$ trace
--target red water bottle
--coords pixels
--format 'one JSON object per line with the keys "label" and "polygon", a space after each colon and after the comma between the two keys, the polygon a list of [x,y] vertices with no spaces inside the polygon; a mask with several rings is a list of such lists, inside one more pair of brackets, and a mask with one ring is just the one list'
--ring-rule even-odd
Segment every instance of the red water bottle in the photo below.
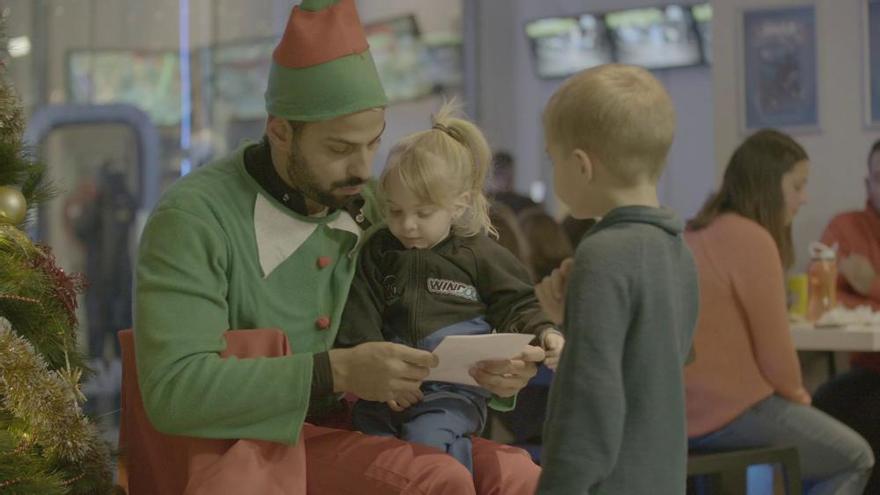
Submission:
{"label": "red water bottle", "polygon": [[836,307],[837,269],[836,250],[819,242],[815,242],[810,245],[811,260],[808,271],[809,288],[808,297],[808,309],[807,318],[813,322],[817,321],[828,311]]}

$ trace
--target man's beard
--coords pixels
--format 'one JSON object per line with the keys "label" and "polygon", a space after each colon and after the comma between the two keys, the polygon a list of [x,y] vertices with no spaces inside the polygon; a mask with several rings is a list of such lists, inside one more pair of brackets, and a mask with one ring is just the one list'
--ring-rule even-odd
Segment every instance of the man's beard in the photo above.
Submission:
{"label": "man's beard", "polygon": [[313,170],[309,165],[295,143],[289,155],[286,171],[290,181],[307,199],[332,209],[340,209],[354,197],[349,195],[342,196],[333,194],[332,191],[337,188],[362,185],[366,182],[358,177],[353,177],[344,181],[340,181],[332,184],[329,190],[322,188]]}

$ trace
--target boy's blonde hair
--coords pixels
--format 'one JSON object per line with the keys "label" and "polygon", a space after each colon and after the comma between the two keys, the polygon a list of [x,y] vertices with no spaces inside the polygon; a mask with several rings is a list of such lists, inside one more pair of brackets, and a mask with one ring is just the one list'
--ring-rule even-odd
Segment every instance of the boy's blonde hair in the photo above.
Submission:
{"label": "boy's blonde hair", "polygon": [[638,184],[646,179],[656,183],[663,171],[675,131],[676,117],[672,101],[662,84],[648,71],[638,67],[619,64],[607,64],[583,71],[567,79],[549,100],[543,116],[547,146],[560,146],[565,154],[579,148],[603,164],[612,175],[627,184]]}
{"label": "boy's blonde hair", "polygon": [[459,197],[466,193],[468,202],[463,212],[453,223],[453,234],[464,236],[471,236],[484,232],[493,235],[497,235],[489,217],[488,201],[483,191],[491,165],[491,151],[483,134],[475,124],[456,116],[458,107],[455,101],[445,103],[436,115],[432,117],[432,129],[406,136],[392,148],[379,183],[380,191],[383,195],[388,176],[396,173],[403,185],[421,200],[428,204],[449,208],[454,206]]}

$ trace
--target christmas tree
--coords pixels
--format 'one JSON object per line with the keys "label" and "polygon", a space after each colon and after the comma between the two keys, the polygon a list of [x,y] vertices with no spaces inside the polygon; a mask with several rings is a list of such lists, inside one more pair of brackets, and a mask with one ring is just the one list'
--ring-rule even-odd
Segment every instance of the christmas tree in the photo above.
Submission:
{"label": "christmas tree", "polygon": [[6,66],[0,60],[0,494],[96,494],[113,493],[112,472],[108,450],[96,429],[83,414],[80,406],[85,399],[79,389],[84,369],[83,358],[77,347],[76,295],[84,289],[84,282],[80,276],[70,276],[57,266],[50,248],[32,242],[21,229],[25,225],[28,211],[52,195],[52,190],[43,179],[43,170],[22,141],[24,124],[17,96],[6,81]]}

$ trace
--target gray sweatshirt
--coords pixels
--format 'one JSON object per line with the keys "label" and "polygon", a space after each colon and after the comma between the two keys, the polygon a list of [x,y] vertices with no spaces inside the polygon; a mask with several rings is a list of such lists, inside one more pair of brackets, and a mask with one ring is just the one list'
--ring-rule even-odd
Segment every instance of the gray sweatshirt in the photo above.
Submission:
{"label": "gray sweatshirt", "polygon": [[544,433],[543,469],[538,494],[627,494],[676,495],[685,493],[687,447],[683,372],[697,318],[698,306],[697,272],[691,255],[682,238],[682,224],[670,210],[636,206],[614,209],[586,235],[578,246],[567,292],[564,329],[567,343],[552,387]]}

